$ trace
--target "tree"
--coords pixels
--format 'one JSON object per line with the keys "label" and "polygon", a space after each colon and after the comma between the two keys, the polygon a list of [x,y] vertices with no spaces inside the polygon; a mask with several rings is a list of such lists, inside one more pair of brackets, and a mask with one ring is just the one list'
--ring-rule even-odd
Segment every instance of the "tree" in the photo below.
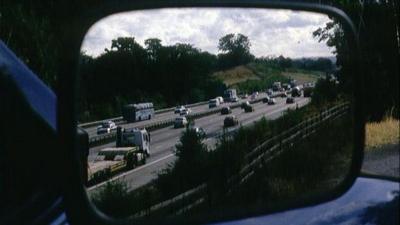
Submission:
{"label": "tree", "polygon": [[151,60],[154,60],[158,58],[159,54],[160,51],[162,47],[161,40],[157,38],[150,38],[145,40],[145,44],[147,52]]}
{"label": "tree", "polygon": [[219,56],[220,62],[220,67],[227,68],[248,63],[254,59],[254,56],[250,52],[250,48],[251,44],[249,39],[246,35],[240,34],[228,34],[219,39],[218,49],[222,52]]}
{"label": "tree", "polygon": [[[364,66],[363,71],[365,95],[364,98],[369,100],[366,108],[367,116],[370,120],[378,120],[382,119],[386,112],[394,107],[396,116],[399,117],[399,68],[398,64],[399,60],[399,41],[398,5],[397,1],[389,0],[385,1],[362,1],[361,4],[357,1],[335,1],[336,5],[347,13],[355,24],[359,25],[358,27],[361,55],[361,59]],[[336,49],[337,64],[340,69],[338,78],[343,91],[351,92],[356,84],[352,82],[354,71],[349,62],[348,46],[344,38],[344,33],[340,26],[339,20],[334,19],[325,25],[325,27],[317,29],[313,35],[321,41],[326,41],[328,46],[334,46]]]}
{"label": "tree", "polygon": [[176,155],[178,158],[175,164],[174,168],[178,173],[181,179],[180,183],[184,183],[183,186],[190,185],[188,186],[196,185],[200,182],[204,180],[207,174],[205,173],[206,169],[206,160],[207,146],[201,142],[204,138],[199,136],[194,129],[187,127],[183,133],[180,139],[180,143],[176,145]]}

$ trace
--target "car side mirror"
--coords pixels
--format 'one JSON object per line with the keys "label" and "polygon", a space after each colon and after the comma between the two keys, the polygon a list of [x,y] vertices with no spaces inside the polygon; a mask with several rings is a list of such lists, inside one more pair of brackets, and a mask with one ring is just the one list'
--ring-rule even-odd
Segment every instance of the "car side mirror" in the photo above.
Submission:
{"label": "car side mirror", "polygon": [[[362,93],[362,80],[359,75],[358,48],[353,25],[344,13],[332,7],[299,3],[245,2],[239,1],[204,4],[196,1],[186,4],[153,2],[154,6],[123,7],[107,12],[108,17],[93,25],[83,39],[77,78],[79,82],[78,120],[95,124],[99,120],[112,120],[118,124],[117,131],[99,135],[92,133],[91,127],[84,128],[88,134],[89,158],[103,151],[115,154],[128,151],[138,157],[145,148],[139,139],[121,149],[118,137],[122,127],[144,129],[152,134],[148,164],[129,165],[125,161],[110,162],[105,159],[95,162],[88,160],[89,169],[103,176],[82,191],[89,210],[102,218],[123,218],[130,222],[159,223],[180,223],[184,222],[204,223],[248,216],[317,203],[337,196],[350,186],[358,172],[363,144],[363,118],[360,100]],[[173,107],[183,102],[193,110],[187,117],[199,127],[207,130],[207,138],[201,140],[188,129],[173,128],[176,115]],[[209,107],[209,100],[220,96],[233,100],[223,103],[229,106],[238,120],[224,129],[224,116],[220,116],[221,106]],[[255,93],[249,101],[237,97],[236,93]],[[262,99],[270,95],[271,102]],[[189,8],[172,8],[176,6],[184,6]],[[227,96],[228,91],[236,96]],[[120,108],[130,108],[121,112]],[[108,14],[128,11],[120,14]]]}

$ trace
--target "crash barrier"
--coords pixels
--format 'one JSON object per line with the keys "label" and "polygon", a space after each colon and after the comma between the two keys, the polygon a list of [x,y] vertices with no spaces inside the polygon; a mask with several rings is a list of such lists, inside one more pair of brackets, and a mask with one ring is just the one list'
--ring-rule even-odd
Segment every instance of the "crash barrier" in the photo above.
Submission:
{"label": "crash barrier", "polygon": [[[266,140],[244,156],[248,163],[241,169],[239,173],[228,179],[228,186],[230,187],[227,194],[231,193],[234,189],[238,187],[251,177],[255,171],[262,163],[266,163],[275,158],[288,148],[289,145],[303,139],[316,132],[322,124],[336,119],[346,114],[350,111],[350,107],[349,103],[341,103],[316,115],[310,117],[302,122],[275,136]],[[209,198],[209,193],[207,184],[204,183],[196,187],[174,197],[170,199],[154,205],[146,209],[135,213],[133,217],[137,218],[160,215],[163,216],[171,216],[184,213],[204,203],[206,203]]]}

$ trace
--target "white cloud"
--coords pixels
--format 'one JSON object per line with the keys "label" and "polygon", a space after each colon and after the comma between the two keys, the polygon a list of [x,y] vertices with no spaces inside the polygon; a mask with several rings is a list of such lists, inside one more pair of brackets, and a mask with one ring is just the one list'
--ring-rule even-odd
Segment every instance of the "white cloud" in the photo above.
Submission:
{"label": "white cloud", "polygon": [[142,46],[147,38],[160,38],[163,45],[172,45],[178,42],[183,43],[189,43],[202,50],[214,53],[219,53],[217,48],[219,38],[229,33],[241,33],[249,37],[252,45],[250,50],[255,56],[282,55],[292,57],[327,56],[331,56],[332,49],[328,48],[325,43],[320,43],[312,37],[312,32],[319,27],[323,27],[330,19],[325,15],[306,12],[296,12],[288,10],[244,9],[231,8],[219,9],[210,9],[206,8],[196,9],[189,9],[171,9],[151,10],[122,13],[109,16],[101,20],[90,28],[82,45],[82,50],[88,54],[96,56],[102,53],[105,48],[110,48],[111,40],[123,36],[133,36]]}

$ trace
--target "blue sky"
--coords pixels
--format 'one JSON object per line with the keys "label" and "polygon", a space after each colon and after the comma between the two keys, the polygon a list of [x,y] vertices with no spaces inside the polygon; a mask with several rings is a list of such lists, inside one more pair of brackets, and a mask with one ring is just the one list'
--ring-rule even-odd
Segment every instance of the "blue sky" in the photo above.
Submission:
{"label": "blue sky", "polygon": [[186,8],[182,9],[170,9],[135,11],[111,15],[99,21],[90,28],[82,45],[82,50],[88,54],[94,56],[101,54],[105,48],[110,48],[111,40],[120,37],[134,36],[136,41],[144,47],[144,40],[155,37],[161,39],[163,45],[172,45],[176,43],[189,43],[202,50],[217,54],[218,39],[228,33],[241,33],[248,36],[252,45],[250,50],[256,57],[267,56],[277,56],[281,55],[294,58],[308,57],[333,56],[332,52],[334,49],[327,47],[325,43],[320,43],[312,37],[312,32],[318,28],[323,26],[330,20],[327,15],[305,12],[299,12],[287,10],[220,8],[196,8]]}

